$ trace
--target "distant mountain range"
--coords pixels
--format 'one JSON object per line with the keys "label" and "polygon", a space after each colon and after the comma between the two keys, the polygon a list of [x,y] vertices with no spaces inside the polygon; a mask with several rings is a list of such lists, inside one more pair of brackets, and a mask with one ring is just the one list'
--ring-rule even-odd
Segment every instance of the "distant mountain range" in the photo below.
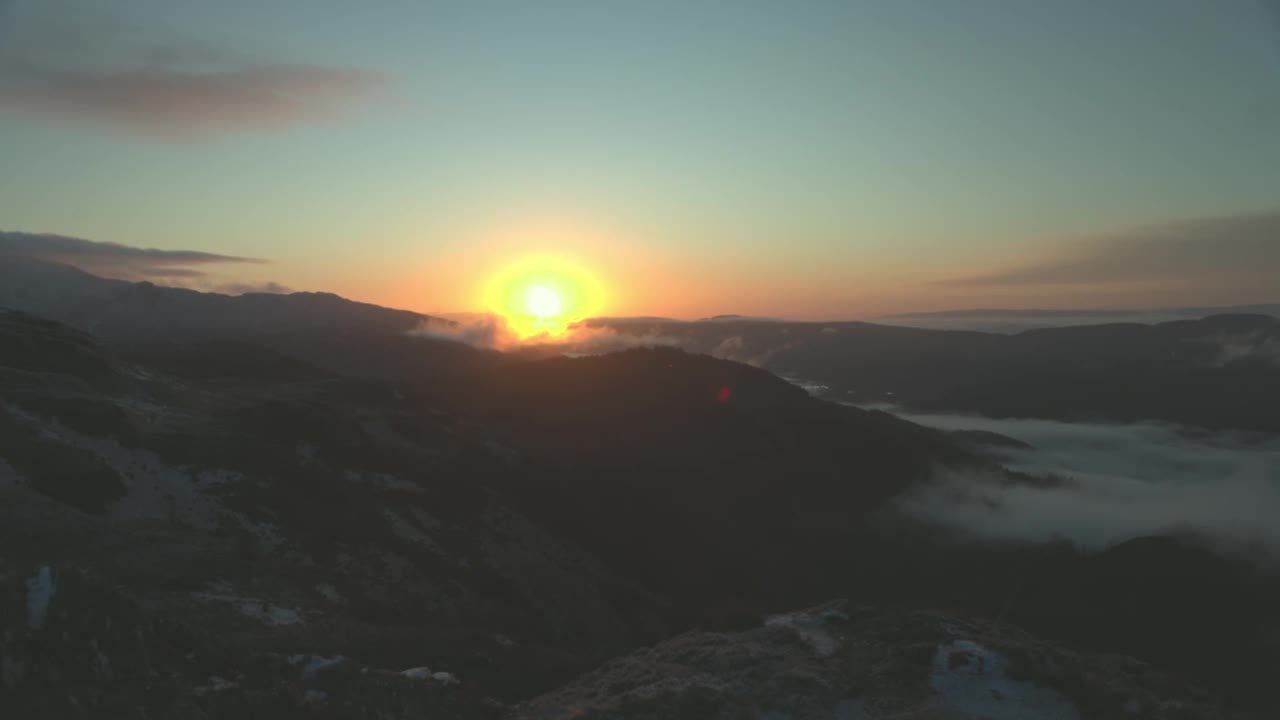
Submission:
{"label": "distant mountain range", "polygon": [[35,312],[112,336],[197,333],[206,334],[291,332],[318,328],[338,332],[350,330],[409,331],[432,320],[428,316],[347,300],[329,293],[312,293],[227,295],[102,278],[64,264],[27,258],[6,257],[0,265],[0,306]]}
{"label": "distant mountain range", "polygon": [[829,398],[862,405],[893,405],[917,411],[974,413],[988,416],[1117,421],[1153,420],[1205,427],[1280,432],[1280,405],[1256,402],[1258,397],[1280,396],[1280,319],[1264,314],[1235,314],[1154,324],[1116,323],[1031,330],[1013,334],[933,330],[854,322],[813,323],[747,320],[700,322],[628,322],[594,321],[589,325],[638,339],[649,338],[695,351],[754,364],[798,381]]}
{"label": "distant mountain range", "polygon": [[495,354],[448,341],[407,335],[411,330],[450,327],[454,321],[350,300],[328,293],[257,294],[229,295],[102,278],[64,264],[26,258],[7,257],[0,260],[0,305],[64,322],[91,332],[123,353],[203,342],[249,342],[277,350],[333,371],[361,376],[409,378],[447,372],[492,360]]}
{"label": "distant mountain range", "polygon": [[[1215,315],[1234,314],[1254,314],[1280,317],[1280,303],[1244,305],[1137,309],[970,309],[895,314],[868,318],[858,318],[862,322],[924,329],[977,331],[1008,334],[1027,330],[1080,325],[1123,323],[1154,324],[1178,320],[1199,319]],[[724,314],[690,321],[672,318],[649,316],[601,317],[587,320],[587,324],[610,325],[697,322],[797,322],[779,318]],[[848,321],[804,321],[828,323]]]}
{"label": "distant mountain range", "polygon": [[[1280,392],[1280,320],[1265,313],[1236,313],[1151,324],[1120,322],[1031,330],[1011,334],[920,329],[859,322],[796,322],[723,316],[695,322],[640,318],[592,319],[581,324],[632,339],[632,345],[668,345],[763,367],[844,403],[896,405],[913,411],[974,413],[996,417],[1038,417],[1054,419],[1156,420],[1203,427],[1280,432],[1280,405],[1254,402],[1257,397]],[[510,355],[470,347],[437,332],[410,336],[417,329],[449,330],[456,321],[350,301],[328,293],[226,295],[100,278],[60,263],[8,257],[0,266],[0,306],[23,310],[89,330],[119,354],[159,354],[167,345],[175,355],[189,354],[192,343],[237,342],[265,348],[339,374],[375,379],[426,382],[487,366],[575,351],[573,345],[526,348]],[[928,321],[972,316],[1025,321],[1077,319],[1070,311],[983,310],[910,316]],[[1211,309],[1191,308],[1173,312],[1197,315]],[[1276,306],[1249,306],[1249,310],[1267,310]],[[583,351],[600,352],[594,344]]]}
{"label": "distant mountain range", "polygon": [[884,316],[875,320],[886,324],[929,329],[954,330],[972,330],[988,332],[1012,333],[1041,328],[1113,323],[1138,323],[1151,324],[1178,320],[1199,319],[1215,315],[1232,314],[1254,314],[1280,317],[1280,304],[1265,304],[1207,307],[1159,308],[1132,310],[1104,309],[971,309],[936,312],[909,313]]}

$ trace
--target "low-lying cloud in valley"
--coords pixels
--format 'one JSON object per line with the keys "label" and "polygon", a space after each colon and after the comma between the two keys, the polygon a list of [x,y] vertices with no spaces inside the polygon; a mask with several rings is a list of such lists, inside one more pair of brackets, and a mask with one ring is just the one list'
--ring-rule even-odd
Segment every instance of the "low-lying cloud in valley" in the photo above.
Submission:
{"label": "low-lying cloud in valley", "polygon": [[983,430],[1002,434],[1032,445],[1031,449],[1001,449],[1001,459],[1012,469],[1039,476],[1054,475],[1068,480],[1058,486],[1008,485],[992,477],[940,470],[933,482],[903,500],[902,507],[915,515],[993,539],[1047,540],[1064,538],[1093,550],[1131,538],[1173,531],[1191,531],[1222,540],[1233,546],[1261,546],[1280,553],[1280,454],[1280,438],[1252,434],[1210,431],[1151,424],[1116,425],[1029,420],[999,420],[972,416],[901,414],[908,420],[948,430]]}

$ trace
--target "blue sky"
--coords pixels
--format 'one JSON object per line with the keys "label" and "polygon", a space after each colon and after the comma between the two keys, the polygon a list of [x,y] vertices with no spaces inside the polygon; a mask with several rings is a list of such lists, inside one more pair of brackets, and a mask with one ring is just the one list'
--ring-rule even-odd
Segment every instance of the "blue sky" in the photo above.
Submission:
{"label": "blue sky", "polygon": [[[9,0],[0,24],[0,230],[61,234],[139,246],[266,258],[271,264],[227,268],[227,279],[280,283],[424,310],[472,309],[483,278],[512,256],[549,250],[576,255],[613,285],[613,312],[694,316],[719,312],[828,317],[972,306],[1140,306],[1277,300],[1280,234],[1280,12],[1270,0],[707,2],[219,2]],[[1099,266],[1115,248],[1135,267],[1149,251],[1168,269],[1152,273],[985,283],[983,277],[1039,277],[1020,268]],[[1197,269],[1221,245],[1238,266]],[[288,102],[259,103],[261,92]]]}

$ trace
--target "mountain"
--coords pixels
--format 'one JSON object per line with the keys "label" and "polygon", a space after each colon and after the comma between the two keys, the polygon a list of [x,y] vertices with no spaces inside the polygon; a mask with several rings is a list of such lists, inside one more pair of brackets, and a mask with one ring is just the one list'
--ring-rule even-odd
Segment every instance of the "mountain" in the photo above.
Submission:
{"label": "mountain", "polygon": [[1011,333],[1051,327],[1116,323],[1137,323],[1150,324],[1180,320],[1195,320],[1215,315],[1256,314],[1280,317],[1280,304],[1256,304],[1232,306],[1156,308],[1137,310],[1095,309],[973,309],[888,315],[877,319],[879,323],[909,327],[944,330],[974,330],[988,332]]}
{"label": "mountain", "polygon": [[890,415],[822,402],[763,370],[667,348],[657,348],[578,358],[561,357],[526,363],[498,365],[465,377],[439,398],[447,408],[492,428],[502,443],[520,452],[528,463],[512,475],[510,492],[548,522],[607,557],[612,565],[670,590],[698,607],[735,602],[793,603],[808,593],[821,593],[826,575],[813,569],[843,563],[841,547],[869,512],[942,467],[996,469],[943,434],[902,421]]}
{"label": "mountain", "polygon": [[[1038,481],[999,468],[974,449],[1000,438],[958,436],[914,425],[888,414],[823,401],[761,368],[666,347],[582,357],[476,359],[441,373],[378,377],[313,363],[266,335],[197,333],[163,342],[113,339],[19,311],[0,311],[0,704],[15,717],[445,717],[736,717],[758,705],[801,717],[884,717],[895,712],[992,713],[992,705],[968,706],[974,696],[996,699],[1007,712],[1042,706],[1084,717],[1169,718],[1176,700],[1184,717],[1273,717],[1280,592],[1275,576],[1189,540],[1151,537],[1092,555],[1061,544],[982,543],[902,515],[896,501],[938,473],[968,473],[1009,485]],[[833,597],[849,598],[842,606],[795,611]]]}
{"label": "mountain", "polygon": [[827,397],[860,404],[889,404],[913,411],[974,413],[995,417],[1037,417],[1063,420],[1162,421],[1202,427],[1280,432],[1280,407],[1254,399],[1280,393],[1280,319],[1265,315],[1218,315],[1199,319],[1147,325],[1130,323],[1031,330],[1011,335],[965,331],[928,330],[853,322],[835,323],[732,322],[599,325],[625,335],[666,337],[690,350],[751,363],[820,388]]}
{"label": "mountain", "polygon": [[67,323],[93,333],[111,347],[122,352],[154,353],[202,342],[245,342],[266,347],[342,374],[369,377],[415,378],[498,360],[495,353],[477,350],[459,343],[407,334],[418,329],[451,325],[453,321],[351,301],[329,293],[252,293],[235,296],[101,278],[67,265],[29,258],[5,257],[0,265],[0,305]]}
{"label": "mountain", "polygon": [[[116,713],[135,695],[160,717],[192,712],[265,714],[283,704],[300,713],[309,691],[332,694],[333,711],[381,689],[396,695],[368,706],[433,708],[442,683],[461,677],[475,714],[547,690],[607,657],[686,628],[729,589],[708,598],[693,574],[736,579],[765,547],[746,543],[757,521],[777,524],[776,541],[801,534],[799,514],[824,509],[832,524],[856,525],[873,504],[915,477],[880,474],[922,468],[924,456],[982,464],[939,434],[886,416],[827,405],[756,369],[673,352],[476,367],[472,385],[445,384],[431,389],[346,378],[267,349],[201,341],[189,354],[121,357],[80,330],[18,312],[1,311],[0,327],[0,589],[6,598],[2,624],[6,701],[30,714],[62,715],[75,704],[100,717]],[[837,435],[883,425],[897,432],[896,446],[807,479],[815,464],[782,472],[785,452],[818,458],[871,445]],[[606,444],[584,453],[590,440],[576,433],[593,424],[635,453],[609,460]],[[424,666],[453,675],[412,686],[400,672]],[[785,431],[770,411],[821,430],[815,439]],[[763,581],[741,600],[746,613],[770,600]],[[690,393],[728,382],[736,394],[724,401]],[[687,435],[682,445],[658,452],[674,430]],[[738,483],[714,477],[717,469],[743,473]],[[681,418],[701,405],[697,426]]]}
{"label": "mountain", "polygon": [[101,278],[67,265],[28,258],[6,257],[0,269],[0,305],[75,324],[104,335],[207,332],[212,333],[245,332],[265,333],[323,328],[332,331],[352,328],[403,332],[418,328],[430,318],[414,313],[349,301],[328,293],[301,293],[283,294],[251,293],[235,296]]}
{"label": "mountain", "polygon": [[[601,565],[591,554],[564,542],[479,481],[469,468],[500,457],[501,447],[446,414],[425,411],[387,387],[337,378],[315,369],[281,381],[279,358],[268,361],[269,372],[244,372],[235,364],[183,377],[119,360],[79,331],[18,313],[0,312],[0,555],[17,590],[44,567],[52,568],[51,628],[85,623],[69,603],[97,604],[70,591],[73,583],[113,589],[133,615],[193,645],[172,657],[170,692],[189,692],[216,676],[229,682],[259,663],[286,665],[290,655],[345,656],[353,666],[398,671],[431,663],[498,698],[520,696],[586,667],[588,663],[662,634],[668,612],[656,597]],[[42,677],[35,671],[47,633],[28,634],[20,615],[6,629],[5,668],[27,666],[30,671],[5,672],[6,687],[16,693]],[[121,674],[92,675],[84,682],[151,683],[144,671],[126,677],[124,667],[146,653],[134,648],[129,659],[104,656]]]}

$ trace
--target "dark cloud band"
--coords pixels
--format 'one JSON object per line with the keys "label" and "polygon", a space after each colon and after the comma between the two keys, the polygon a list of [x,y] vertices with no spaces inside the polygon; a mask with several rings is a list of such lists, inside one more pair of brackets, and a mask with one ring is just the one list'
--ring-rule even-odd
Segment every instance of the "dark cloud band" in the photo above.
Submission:
{"label": "dark cloud band", "polygon": [[109,242],[100,242],[60,235],[13,232],[0,232],[0,255],[16,256],[60,262],[78,263],[131,264],[140,267],[155,267],[208,264],[213,263],[265,263],[262,259],[225,255],[196,251],[140,248]]}
{"label": "dark cloud band", "polygon": [[0,232],[0,262],[5,258],[20,258],[71,265],[95,274],[127,280],[158,279],[177,282],[200,280],[208,276],[202,267],[220,264],[261,264],[267,262],[261,259],[186,250],[167,250],[134,247],[108,242],[97,242],[84,239],[57,235],[14,232]]}
{"label": "dark cloud band", "polygon": [[230,131],[267,130],[326,120],[337,116],[347,105],[373,96],[382,83],[380,75],[362,70],[305,65],[268,65],[229,70],[197,71],[164,68],[111,71],[67,70],[18,64],[0,70],[0,111],[85,123],[148,138],[175,141],[199,139]]}
{"label": "dark cloud band", "polygon": [[943,285],[962,287],[1063,286],[1152,281],[1191,281],[1235,277],[1269,281],[1274,284],[1280,276],[1280,212],[1187,220],[1079,238],[1075,249],[1057,258],[1015,265],[996,272],[944,280]]}

